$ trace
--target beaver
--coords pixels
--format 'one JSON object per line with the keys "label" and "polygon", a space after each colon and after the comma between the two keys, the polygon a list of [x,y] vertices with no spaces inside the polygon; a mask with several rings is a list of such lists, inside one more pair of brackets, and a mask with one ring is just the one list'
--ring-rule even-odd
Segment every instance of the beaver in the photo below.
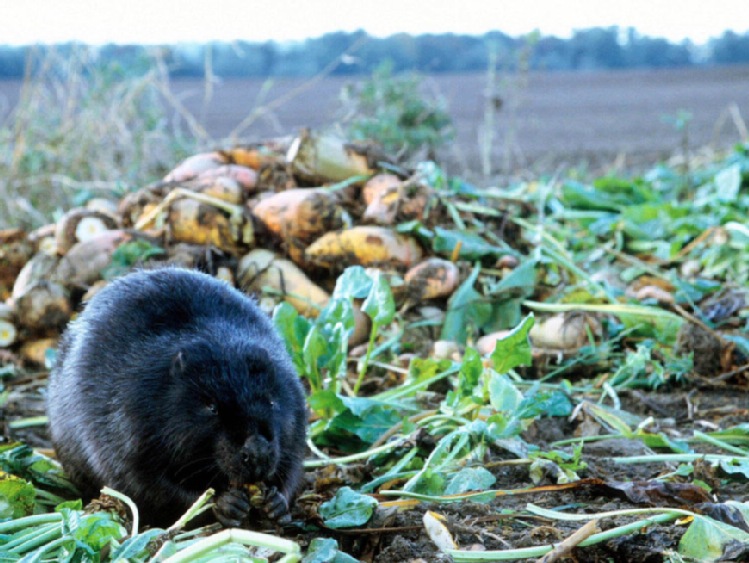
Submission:
{"label": "beaver", "polygon": [[86,499],[96,498],[105,484],[134,499],[145,523],[162,527],[173,524],[208,487],[216,489],[214,515],[224,526],[239,526],[252,510],[245,484],[262,483],[266,492],[264,510],[274,521],[289,521],[288,508],[301,480],[307,417],[304,392],[284,344],[270,321],[250,297],[211,276],[195,271],[169,267],[160,269],[139,271],[118,278],[99,291],[64,332],[50,377],[47,406],[52,442],[64,469]]}

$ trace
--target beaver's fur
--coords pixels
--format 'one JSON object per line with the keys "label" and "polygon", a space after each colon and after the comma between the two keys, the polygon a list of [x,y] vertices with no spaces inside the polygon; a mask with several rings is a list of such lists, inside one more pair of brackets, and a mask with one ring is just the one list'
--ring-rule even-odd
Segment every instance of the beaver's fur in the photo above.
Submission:
{"label": "beaver's fur", "polygon": [[87,500],[96,497],[103,485],[125,493],[137,503],[145,523],[168,527],[210,486],[217,490],[216,517],[226,525],[238,525],[250,509],[246,491],[238,485],[263,482],[271,493],[267,503],[274,518],[284,514],[300,483],[305,446],[306,412],[303,390],[283,343],[266,315],[246,295],[207,275],[177,267],[133,273],[116,280],[96,294],[63,336],[48,390],[48,411],[52,440],[61,464]]}

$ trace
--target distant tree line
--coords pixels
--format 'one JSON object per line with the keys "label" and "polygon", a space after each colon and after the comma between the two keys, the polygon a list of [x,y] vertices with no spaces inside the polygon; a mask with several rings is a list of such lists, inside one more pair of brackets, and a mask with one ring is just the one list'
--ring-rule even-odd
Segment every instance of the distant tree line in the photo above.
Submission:
{"label": "distant tree line", "polygon": [[[493,59],[504,69],[529,68],[535,70],[583,70],[680,67],[685,66],[749,63],[749,33],[739,34],[728,31],[703,46],[697,46],[688,41],[677,43],[641,35],[631,28],[608,27],[578,30],[568,39],[532,34],[516,38],[497,31],[478,36],[450,34],[430,34],[415,36],[401,33],[384,38],[371,37],[363,31],[330,33],[298,43],[252,42],[238,41],[229,43],[185,44],[157,47],[173,77],[202,77],[208,70],[221,77],[310,76],[327,69],[333,75],[371,74],[383,61],[390,60],[394,72],[413,71],[424,73],[440,73],[484,71]],[[95,49],[98,61],[116,63],[129,71],[136,71],[148,63],[154,46],[109,44]],[[22,76],[39,49],[29,46],[0,46],[0,78],[17,78]],[[80,45],[67,44],[54,47],[59,50],[76,50]]]}

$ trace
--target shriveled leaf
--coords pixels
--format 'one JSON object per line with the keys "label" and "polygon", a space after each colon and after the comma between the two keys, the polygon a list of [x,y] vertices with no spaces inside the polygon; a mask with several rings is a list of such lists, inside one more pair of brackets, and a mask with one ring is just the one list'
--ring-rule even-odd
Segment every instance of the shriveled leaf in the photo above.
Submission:
{"label": "shriveled leaf", "polygon": [[442,521],[444,518],[437,514],[431,511],[426,511],[422,520],[427,534],[441,552],[445,553],[449,550],[453,550],[459,548],[449,531]]}

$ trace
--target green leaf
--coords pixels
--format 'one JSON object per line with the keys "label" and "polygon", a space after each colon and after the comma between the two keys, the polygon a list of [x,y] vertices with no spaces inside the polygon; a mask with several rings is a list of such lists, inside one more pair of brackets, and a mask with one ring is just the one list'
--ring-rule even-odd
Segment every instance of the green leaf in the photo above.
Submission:
{"label": "green leaf", "polygon": [[328,341],[322,334],[317,325],[313,325],[307,334],[304,344],[302,357],[304,361],[304,373],[309,381],[312,390],[315,391],[322,389],[323,382],[319,370],[319,359],[328,352]]}
{"label": "green leaf", "polygon": [[718,463],[722,470],[728,474],[740,475],[749,480],[749,459],[745,458],[735,458],[730,461],[722,460]]}
{"label": "green leaf", "polygon": [[35,490],[32,484],[16,476],[0,472],[0,521],[10,520],[19,518],[33,514],[35,503]]}
{"label": "green leaf", "polygon": [[298,373],[303,374],[306,372],[306,366],[304,358],[304,343],[311,326],[310,322],[299,314],[293,306],[286,302],[283,302],[275,307],[272,320],[275,327],[279,332],[285,342],[287,350],[291,357],[295,367]]}
{"label": "green leaf", "polygon": [[345,408],[343,402],[337,394],[331,390],[320,390],[310,394],[308,398],[308,403],[311,409],[317,413],[325,413],[326,411],[330,413],[341,413]]}
{"label": "green leaf", "polygon": [[528,336],[530,330],[534,323],[534,315],[530,314],[516,327],[507,335],[497,341],[494,352],[491,355],[495,370],[500,373],[506,373],[512,369],[521,366],[528,366],[532,364],[532,350]]}
{"label": "green leaf", "polygon": [[736,163],[716,173],[714,181],[717,191],[717,198],[723,202],[732,202],[736,200],[738,196],[742,181],[741,165]]}
{"label": "green leaf", "polygon": [[448,480],[445,490],[446,495],[460,494],[471,491],[478,491],[490,489],[496,481],[496,478],[486,469],[482,467],[470,467],[462,469]]}
{"label": "green leaf", "polygon": [[517,412],[518,418],[535,418],[542,415],[549,416],[568,416],[572,413],[573,407],[572,403],[567,395],[560,390],[540,390],[537,386],[533,389],[528,391],[518,407]]}
{"label": "green leaf", "polygon": [[364,302],[362,303],[361,310],[367,314],[372,320],[373,324],[377,327],[383,326],[391,323],[395,316],[395,302],[389,284],[383,275],[378,271],[375,276],[374,282]]}
{"label": "green leaf", "polygon": [[102,278],[108,281],[127,273],[136,265],[144,262],[150,258],[165,254],[164,250],[144,240],[137,240],[121,244],[113,253],[109,265],[104,268],[102,272]]}
{"label": "green leaf", "polygon": [[492,307],[485,297],[473,288],[481,269],[480,265],[476,265],[469,277],[461,284],[448,301],[448,308],[441,334],[441,340],[463,343],[467,341],[468,327],[473,327],[475,332],[491,319]]}
{"label": "green leaf", "polygon": [[470,397],[479,381],[484,370],[483,362],[479,353],[474,348],[467,348],[462,361],[458,377],[458,398]]}
{"label": "green leaf", "polygon": [[369,294],[373,281],[362,266],[353,266],[348,268],[338,277],[332,298],[347,298],[364,299]]}
{"label": "green leaf", "polygon": [[520,404],[523,398],[522,394],[512,383],[506,375],[492,372],[489,377],[489,396],[491,405],[495,410],[507,413],[514,413]]}
{"label": "green leaf", "polygon": [[161,536],[165,535],[165,531],[157,528],[153,528],[139,534],[126,540],[116,549],[111,553],[111,560],[116,561],[133,561],[146,560],[153,554],[148,550],[149,544],[153,541],[158,540]]}
{"label": "green leaf", "polygon": [[95,552],[99,552],[107,545],[114,540],[119,540],[126,535],[126,531],[124,527],[114,520],[113,515],[109,512],[104,511],[91,514],[85,514],[75,519],[76,525],[74,529],[70,526],[74,537],[79,544],[86,545]]}
{"label": "green leaf", "polygon": [[347,337],[353,332],[355,323],[354,309],[350,298],[332,298],[320,313],[315,323],[321,326],[328,330],[334,330],[335,326],[339,324],[343,326],[346,331]]}
{"label": "green leaf", "polygon": [[316,538],[311,541],[307,552],[301,563],[358,563],[358,560],[343,552],[339,551],[338,543],[334,539],[326,538]]}
{"label": "green leaf", "polygon": [[514,255],[518,254],[513,250],[499,247],[488,242],[476,232],[460,231],[453,231],[439,227],[435,227],[435,236],[432,243],[433,251],[444,256],[451,257],[456,247],[460,246],[458,257],[465,260],[477,260],[487,256],[497,257],[510,254]]}
{"label": "green leaf", "polygon": [[715,520],[706,516],[695,515],[693,521],[679,542],[679,554],[694,561],[706,562],[715,561],[721,557],[726,546],[732,542],[749,543],[749,533],[738,528]]}
{"label": "green leaf", "polygon": [[377,500],[370,496],[361,494],[346,486],[338,490],[334,498],[320,505],[319,512],[326,526],[333,528],[342,528],[362,526],[368,522],[378,504]]}
{"label": "green leaf", "polygon": [[[68,479],[58,464],[45,456],[35,451],[26,444],[15,442],[0,446],[0,470],[12,474],[32,483],[37,488],[45,489],[57,495],[71,496],[79,493]],[[50,499],[40,499],[39,503],[45,507],[53,507],[60,500]]]}

